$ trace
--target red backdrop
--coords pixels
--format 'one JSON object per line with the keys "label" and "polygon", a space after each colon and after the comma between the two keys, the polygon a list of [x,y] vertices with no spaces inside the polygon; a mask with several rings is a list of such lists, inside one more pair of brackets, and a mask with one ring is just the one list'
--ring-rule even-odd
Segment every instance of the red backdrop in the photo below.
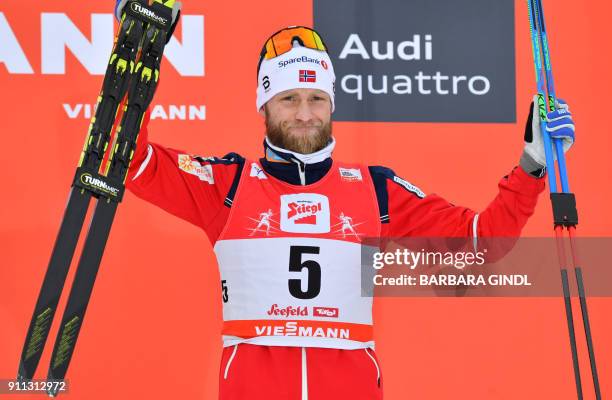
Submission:
{"label": "red backdrop", "polygon": [[[221,316],[219,278],[214,256],[203,232],[128,194],[118,212],[68,377],[72,383],[72,393],[66,398],[85,399],[161,398],[216,399],[221,342],[220,338]],[[0,181],[3,192],[0,215],[0,378],[14,378],[25,334],[63,212],[69,188],[89,122],[86,118],[69,119],[61,104],[94,103],[103,77],[90,74],[67,49],[66,74],[43,74],[41,66],[41,13],[64,13],[89,39],[92,13],[110,13],[114,2],[3,0],[0,9],[34,72],[30,74],[11,74],[0,61],[0,112],[1,118]],[[376,342],[383,369],[386,399],[436,399],[459,398],[484,399],[574,399],[575,394],[567,330],[561,298],[489,299],[387,298],[375,300]],[[167,60],[162,65],[163,83],[156,96],[155,104],[205,104],[206,120],[153,120],[150,125],[151,140],[204,156],[236,151],[248,157],[260,157],[264,123],[255,111],[255,61],[262,42],[270,33],[290,24],[312,24],[311,2],[266,1],[262,2],[184,2],[184,15],[204,16],[205,76],[183,77]],[[455,203],[481,209],[495,196],[497,180],[516,164],[521,153],[523,125],[535,86],[525,1],[516,1],[517,124],[335,123],[336,159],[386,165],[427,192],[437,192]],[[547,19],[558,94],[569,101],[576,119],[578,140],[568,159],[571,187],[578,197],[581,236],[605,236],[612,232],[610,153],[612,141],[606,118],[607,93],[612,89],[609,20],[612,7],[606,0],[573,1],[547,1]],[[612,393],[612,301],[608,298],[591,298],[589,304],[603,395]],[[551,234],[551,209],[545,194],[523,234],[544,237]],[[586,398],[593,398],[583,331],[577,330]],[[36,377],[46,376],[51,346],[49,342]],[[55,338],[58,315],[50,337]],[[181,25],[175,34],[181,40]]]}

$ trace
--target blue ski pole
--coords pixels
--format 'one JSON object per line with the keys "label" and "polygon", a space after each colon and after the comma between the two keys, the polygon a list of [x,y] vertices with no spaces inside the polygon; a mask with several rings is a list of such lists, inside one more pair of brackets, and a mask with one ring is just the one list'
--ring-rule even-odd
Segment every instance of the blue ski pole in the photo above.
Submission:
{"label": "blue ski pole", "polygon": [[[538,110],[540,121],[540,129],[542,136],[546,159],[546,163],[549,181],[551,196],[557,191],[556,186],[556,170],[552,150],[552,145],[549,134],[546,129],[547,110],[545,96],[545,87],[539,33],[539,26],[536,14],[537,5],[534,4],[533,0],[527,0],[528,6],[530,29],[535,70],[536,74]],[[573,317],[568,276],[565,259],[565,251],[562,238],[562,229],[559,225],[555,224],[555,234],[560,267],[563,295],[572,357],[573,369],[578,399],[583,400],[582,388]]]}
{"label": "blue ski pole", "polygon": [[[571,223],[567,220],[563,223],[558,225],[567,227],[572,257],[578,289],[583,323],[589,356],[590,364],[596,399],[601,400],[601,391],[598,376],[592,334],[588,314],[587,302],[582,273],[578,260],[576,246],[574,239],[577,221],[577,213],[574,195],[569,190],[569,185],[563,147],[561,139],[554,139],[563,194],[551,195],[559,203],[565,202],[573,207],[572,211],[575,215],[575,223]],[[552,111],[556,105],[556,98],[554,86],[548,41],[545,24],[542,0],[534,0],[536,7],[537,21],[539,25],[539,31],[546,72],[546,79],[549,102],[549,107]]]}
{"label": "blue ski pole", "polygon": [[[548,110],[553,112],[556,108],[556,97],[550,55],[546,30],[544,21],[543,10],[541,0],[536,0],[535,18],[539,27],[538,33],[541,44],[541,49],[544,59],[544,65],[546,80],[546,87],[548,94]],[[569,193],[569,185],[565,160],[562,142],[562,139],[557,138],[553,138],[553,142],[558,163],[559,173],[563,193]],[[553,190],[551,185],[551,192],[555,192],[558,190]]]}

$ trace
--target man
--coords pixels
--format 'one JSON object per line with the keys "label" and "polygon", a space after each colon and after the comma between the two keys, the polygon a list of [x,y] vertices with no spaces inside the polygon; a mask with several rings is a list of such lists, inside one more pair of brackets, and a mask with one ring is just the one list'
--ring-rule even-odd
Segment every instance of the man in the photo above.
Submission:
{"label": "man", "polygon": [[[288,27],[271,36],[264,45],[258,67],[257,109],[266,121],[265,156],[257,160],[247,160],[232,152],[222,158],[194,156],[148,142],[146,123],[142,130],[127,185],[134,194],[202,228],[212,242],[219,263],[223,297],[223,350],[219,381],[220,399],[382,399],[382,376],[374,350],[371,310],[372,298],[361,297],[360,242],[361,237],[392,236],[468,237],[476,243],[479,236],[517,236],[536,206],[538,194],[544,190],[544,155],[537,113],[531,115],[526,132],[534,137],[526,146],[519,165],[499,181],[499,193],[482,213],[453,205],[435,194],[427,195],[386,167],[337,162],[330,157],[336,144],[332,135],[331,114],[334,109],[334,69],[319,34],[306,27]],[[569,144],[573,141],[573,124],[564,104],[556,114],[550,116],[549,130]]]}

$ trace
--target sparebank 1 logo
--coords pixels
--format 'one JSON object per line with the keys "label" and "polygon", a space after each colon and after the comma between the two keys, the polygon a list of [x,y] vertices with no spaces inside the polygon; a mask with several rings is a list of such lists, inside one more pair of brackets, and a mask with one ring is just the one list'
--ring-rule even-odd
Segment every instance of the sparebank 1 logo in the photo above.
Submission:
{"label": "sparebank 1 logo", "polygon": [[[356,2],[352,0],[314,0],[314,15],[315,27],[322,35],[330,49],[336,75],[336,120],[364,121],[469,122],[515,122],[514,12],[513,2],[492,2],[488,0],[437,0],[433,2],[386,1],[366,0]],[[334,17],[341,13],[344,17],[339,20]]]}
{"label": "sparebank 1 logo", "polygon": [[[114,40],[113,26],[116,23],[112,14],[90,14],[91,27],[89,32],[82,26],[78,26],[67,13],[50,13],[42,12],[38,20],[13,19],[9,21],[3,12],[0,12],[0,63],[4,65],[9,74],[65,75],[67,55],[68,51],[83,67],[90,75],[104,75]],[[181,42],[174,35],[165,47],[164,56],[180,76],[205,77],[204,15],[182,15],[178,29],[181,30]],[[181,104],[172,104],[167,106],[155,105],[151,112],[151,119],[205,120],[205,105]],[[34,24],[40,24],[40,70],[34,70],[31,60],[38,60],[38,55],[25,47],[13,28],[18,24],[28,24],[32,30]],[[69,118],[91,118],[95,105],[82,103],[69,104],[65,103],[62,107]]]}

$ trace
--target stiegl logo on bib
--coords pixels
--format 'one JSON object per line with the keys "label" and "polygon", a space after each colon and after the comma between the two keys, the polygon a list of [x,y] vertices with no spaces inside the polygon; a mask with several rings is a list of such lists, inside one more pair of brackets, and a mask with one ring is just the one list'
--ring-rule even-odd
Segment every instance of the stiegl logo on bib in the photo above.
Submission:
{"label": "stiegl logo on bib", "polygon": [[281,222],[280,227],[282,231],[297,233],[326,233],[330,231],[330,218],[329,201],[327,197],[321,194],[309,193],[298,193],[300,194],[281,195]]}

